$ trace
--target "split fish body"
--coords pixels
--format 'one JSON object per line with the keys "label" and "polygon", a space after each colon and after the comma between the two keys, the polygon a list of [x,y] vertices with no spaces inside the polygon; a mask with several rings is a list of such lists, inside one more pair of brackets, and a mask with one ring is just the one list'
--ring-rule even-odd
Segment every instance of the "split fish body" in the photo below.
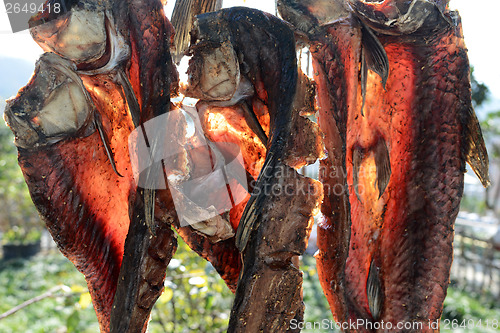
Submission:
{"label": "split fish body", "polygon": [[[142,332],[146,330],[149,314],[155,301],[162,291],[166,267],[176,248],[175,236],[170,226],[176,218],[172,200],[161,202],[156,219],[152,214],[145,189],[138,187],[132,171],[129,146],[129,136],[140,124],[169,111],[171,87],[176,87],[177,73],[169,56],[170,36],[173,31],[163,12],[161,3],[135,1],[114,3],[86,1],[68,4],[66,12],[52,18],[47,10],[31,19],[31,35],[46,52],[39,61],[33,78],[9,104],[4,116],[15,135],[19,153],[19,162],[34,202],[59,248],[85,276],[102,332]],[[157,229],[155,235],[150,235],[149,226]]]}
{"label": "split fish body", "polygon": [[351,221],[349,195],[346,167],[346,153],[347,124],[348,114],[352,112],[357,101],[358,83],[353,77],[358,77],[361,42],[361,30],[354,17],[349,17],[328,29],[328,39],[310,47],[314,73],[313,78],[318,86],[318,123],[325,135],[324,141],[327,152],[327,157],[320,161],[319,180],[323,183],[324,193],[324,199],[321,208],[322,216],[318,224],[318,238],[317,243],[319,251],[316,255],[319,279],[336,320],[342,322],[346,322],[348,313],[346,300],[345,269],[346,261],[349,254],[349,242],[351,229]]}
{"label": "split fish body", "polygon": [[[19,162],[32,198],[59,248],[85,276],[102,331],[109,331],[110,314],[123,255],[125,241],[130,221],[127,207],[135,200],[136,192],[131,170],[125,168],[130,163],[126,138],[133,129],[133,125],[116,86],[109,77],[103,76],[85,80],[86,85],[81,81],[80,90],[71,89],[73,101],[86,100],[78,98],[77,92],[90,97],[87,102],[89,110],[98,107],[102,115],[104,127],[114,132],[109,144],[114,153],[115,163],[124,176],[120,178],[112,169],[98,132],[91,121],[73,133],[68,133],[68,124],[73,114],[64,113],[64,109],[80,115],[87,108],[84,104],[68,102],[64,95],[64,84],[58,88],[61,103],[44,103],[44,98],[37,91],[52,88],[44,79],[61,75],[61,63],[70,70],[72,63],[49,52],[39,60],[32,80],[8,106],[5,113],[6,121],[15,133],[19,156]],[[62,129],[57,139],[51,139],[49,132],[45,131],[28,145],[25,138],[35,138],[28,129],[47,124],[48,129],[57,128],[55,124]],[[27,110],[23,101],[40,101],[41,107],[32,106]],[[101,97],[114,102],[95,105],[93,101],[99,102]],[[74,83],[81,79],[74,73]],[[33,114],[28,111],[38,109],[42,111]],[[88,94],[84,86],[91,87]],[[61,82],[69,81],[61,76]],[[52,95],[58,95],[57,89]]]}
{"label": "split fish body", "polygon": [[346,266],[346,287],[353,292],[350,297],[359,315],[352,316],[377,321],[418,323],[423,326],[413,326],[410,331],[433,331],[427,324],[440,318],[448,284],[453,254],[454,225],[463,191],[463,175],[468,161],[486,187],[488,183],[488,159],[478,122],[471,106],[470,70],[458,12],[445,11],[442,3],[414,1],[413,7],[424,6],[431,12],[426,18],[408,8],[407,16],[421,23],[411,31],[401,28],[404,34],[383,35],[384,30],[380,30],[379,37],[389,59],[390,69],[385,89],[379,77],[373,73],[368,73],[364,111],[360,107],[362,100],[358,98],[358,112],[350,113],[347,120],[348,128],[346,153],[352,225],[348,259]]}
{"label": "split fish body", "polygon": [[[149,185],[161,178],[167,184],[165,174],[165,161],[151,166],[139,176],[136,199],[129,207],[131,222],[125,245],[125,254],[120,274],[111,317],[110,332],[146,332],[150,313],[157,299],[161,295],[167,266],[177,247],[176,238],[171,226],[179,223],[169,189],[144,186],[143,180]],[[133,0],[123,3],[116,3],[114,8],[116,13],[118,31],[129,37],[130,57],[127,70],[127,76],[122,85],[135,127],[142,132],[147,143],[150,156],[158,156],[172,140],[158,133],[148,133],[144,131],[145,124],[158,121],[171,111],[170,95],[176,93],[178,76],[170,55],[170,41],[173,34],[173,27],[165,16],[160,1]],[[164,124],[166,132],[169,124]],[[182,127],[177,130],[182,133]]]}
{"label": "split fish body", "polygon": [[[282,21],[268,14],[251,9],[234,7],[216,12],[199,15],[195,24],[195,32],[198,42],[192,49],[195,55],[191,61],[191,87],[186,93],[190,96],[213,101],[227,101],[236,104],[240,100],[232,100],[245,81],[249,81],[252,87],[249,98],[255,93],[264,103],[268,109],[270,122],[269,126],[266,158],[255,187],[254,193],[246,207],[241,220],[244,226],[238,228],[236,244],[240,251],[244,249],[250,233],[254,228],[261,207],[275,175],[285,156],[284,148],[291,131],[291,118],[293,98],[296,89],[298,72],[296,67],[295,44],[293,33]],[[219,72],[216,76],[204,73],[210,67],[201,65],[209,53],[212,60],[225,64],[223,76]],[[215,85],[212,81],[223,80],[218,77],[228,78]],[[214,67],[214,73],[221,68]],[[252,33],[239,33],[245,30]]]}
{"label": "split fish body", "polygon": [[228,332],[254,332],[258,331],[283,332],[288,330],[292,319],[302,320],[304,310],[301,293],[302,275],[297,266],[297,257],[304,252],[313,219],[313,211],[318,207],[322,192],[318,182],[298,174],[295,169],[314,162],[323,152],[320,133],[316,125],[301,115],[301,111],[308,115],[314,113],[314,90],[305,76],[299,76],[296,62],[294,33],[286,23],[271,15],[257,10],[237,7],[197,16],[194,36],[197,42],[189,48],[193,55],[188,72],[191,80],[185,94],[202,99],[198,104],[207,135],[216,145],[222,142],[231,142],[240,146],[249,178],[254,185],[248,188],[252,194],[242,213],[233,224],[238,229],[233,243],[241,253],[242,265],[229,324]]}
{"label": "split fish body", "polygon": [[[351,13],[322,26],[308,32],[313,60],[314,78],[318,85],[319,124],[324,134],[328,156],[320,166],[320,180],[324,183],[325,197],[322,207],[323,219],[318,226],[318,274],[335,319],[342,322],[362,320],[367,324],[356,327],[359,332],[385,331],[372,324],[383,322],[395,325],[401,321],[414,325],[398,331],[412,332],[433,331],[427,324],[440,318],[452,261],[454,224],[463,190],[463,175],[467,161],[484,184],[488,185],[488,159],[478,122],[471,105],[470,70],[458,13],[449,11],[445,2],[415,1],[354,2],[345,3]],[[382,60],[369,63],[370,44],[383,46],[383,52],[372,58]],[[367,33],[377,38],[377,43],[365,43]],[[383,66],[385,56],[388,64],[388,71],[380,70]]]}

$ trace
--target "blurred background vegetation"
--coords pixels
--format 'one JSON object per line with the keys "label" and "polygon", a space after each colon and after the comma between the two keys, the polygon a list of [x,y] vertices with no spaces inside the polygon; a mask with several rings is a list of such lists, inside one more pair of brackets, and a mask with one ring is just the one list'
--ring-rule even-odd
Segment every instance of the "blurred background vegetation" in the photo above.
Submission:
{"label": "blurred background vegetation", "polygon": [[3,232],[3,242],[9,241],[27,243],[35,241],[40,238],[43,224],[41,222],[30,198],[28,190],[21,171],[17,163],[17,150],[14,145],[12,132],[8,129],[4,122],[0,120],[0,205],[1,209],[0,220],[0,232]]}
{"label": "blurred background vegetation", "polygon": [[[3,121],[0,121],[0,238],[2,244],[31,244],[39,242],[45,234],[47,245],[34,256],[22,258],[0,257],[0,332],[83,332],[98,332],[98,325],[84,278],[53,246],[31,202],[21,171],[17,164],[17,154],[12,134]],[[227,328],[233,296],[210,264],[197,256],[179,239],[179,248],[168,268],[165,290],[155,306],[151,316],[150,332],[224,332]],[[459,323],[466,321],[492,320],[500,318],[500,303],[497,295],[484,288],[479,291],[460,282],[460,278],[453,277],[445,303],[443,319],[455,320]],[[301,266],[304,273],[304,301],[306,305],[305,321],[312,322],[332,319],[331,313],[318,281],[314,258],[308,253],[301,258]],[[500,111],[491,113],[481,118],[492,160],[499,157],[500,143],[495,140],[500,134]],[[492,205],[481,195],[469,194],[467,188],[461,209],[481,215],[492,211]],[[488,99],[488,88],[473,79],[473,95],[475,106],[478,107]],[[466,329],[458,327],[452,331],[461,332],[495,332],[499,330],[489,329],[481,328]],[[11,313],[21,304],[26,301],[34,303]],[[458,247],[470,248],[474,243],[467,241]],[[477,257],[484,258],[486,252],[483,248]],[[303,332],[318,332],[306,328]]]}

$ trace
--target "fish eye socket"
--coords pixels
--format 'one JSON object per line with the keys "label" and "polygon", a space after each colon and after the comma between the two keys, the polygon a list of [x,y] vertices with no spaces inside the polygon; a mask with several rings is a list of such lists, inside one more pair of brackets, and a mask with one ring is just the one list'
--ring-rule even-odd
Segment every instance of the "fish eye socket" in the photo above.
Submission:
{"label": "fish eye socket", "polygon": [[103,11],[98,13],[74,7],[71,10],[55,19],[43,24],[32,27],[30,31],[36,42],[47,52],[54,52],[59,54],[78,63],[91,61],[100,58],[106,50],[107,35],[105,25],[105,15]]}

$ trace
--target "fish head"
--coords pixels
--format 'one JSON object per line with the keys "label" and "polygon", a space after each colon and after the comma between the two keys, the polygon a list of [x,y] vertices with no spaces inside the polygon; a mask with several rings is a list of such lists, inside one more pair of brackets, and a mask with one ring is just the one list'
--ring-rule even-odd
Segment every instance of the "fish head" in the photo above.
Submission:
{"label": "fish head", "polygon": [[15,144],[19,147],[28,149],[55,143],[69,137],[78,135],[83,136],[89,135],[95,131],[92,124],[94,105],[79,76],[75,73],[76,67],[72,62],[53,53],[44,53],[37,62],[35,72],[29,84],[21,89],[15,99],[8,100],[4,116],[7,123],[15,135]]}
{"label": "fish head", "polygon": [[429,31],[429,29],[434,30],[440,25],[450,22],[443,14],[447,9],[449,0],[348,0],[349,6],[357,13],[358,17],[370,27],[379,33],[389,35],[400,35],[411,34],[421,30]]}
{"label": "fish head", "polygon": [[241,80],[240,69],[238,58],[231,41],[230,31],[226,22],[219,13],[214,12],[197,16],[191,35],[191,45],[187,53],[192,56],[189,62],[188,72],[188,86],[181,90],[184,95],[208,101],[230,101],[236,93]]}
{"label": "fish head", "polygon": [[53,11],[46,10],[32,17],[29,22],[31,35],[44,51],[56,53],[76,63],[79,70],[94,71],[87,74],[96,74],[109,71],[122,61],[129,57],[129,47],[115,25],[111,12],[110,4],[104,1],[100,2],[88,1],[75,2],[71,4],[68,2],[57,14]]}
{"label": "fish head", "polygon": [[335,22],[338,20],[349,16],[348,6],[345,0],[339,0],[335,1],[327,0],[277,0],[277,7],[281,17],[286,21],[290,23],[298,30],[309,35],[313,35],[319,33],[320,31],[319,27],[327,25]]}

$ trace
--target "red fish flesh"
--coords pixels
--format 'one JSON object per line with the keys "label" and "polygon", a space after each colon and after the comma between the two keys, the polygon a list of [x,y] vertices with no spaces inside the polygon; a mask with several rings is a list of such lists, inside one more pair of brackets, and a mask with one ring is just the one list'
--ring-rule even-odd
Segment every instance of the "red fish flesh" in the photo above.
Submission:
{"label": "red fish flesh", "polygon": [[[488,185],[488,159],[478,122],[471,106],[470,71],[458,13],[448,10],[446,1],[353,1],[346,3],[338,0],[334,5],[319,1],[283,2],[282,13],[309,37],[313,59],[314,79],[318,83],[319,123],[324,133],[328,156],[321,166],[320,176],[325,188],[325,200],[322,206],[323,220],[318,227],[318,275],[336,320],[345,323],[362,321],[355,331],[363,332],[388,331],[412,332],[433,331],[428,322],[440,319],[448,282],[453,253],[453,228],[463,190],[463,175],[467,161],[484,184]],[[397,327],[397,323],[410,323],[406,328]],[[297,17],[303,17],[306,24],[297,21]],[[316,15],[322,7],[324,16]]]}

